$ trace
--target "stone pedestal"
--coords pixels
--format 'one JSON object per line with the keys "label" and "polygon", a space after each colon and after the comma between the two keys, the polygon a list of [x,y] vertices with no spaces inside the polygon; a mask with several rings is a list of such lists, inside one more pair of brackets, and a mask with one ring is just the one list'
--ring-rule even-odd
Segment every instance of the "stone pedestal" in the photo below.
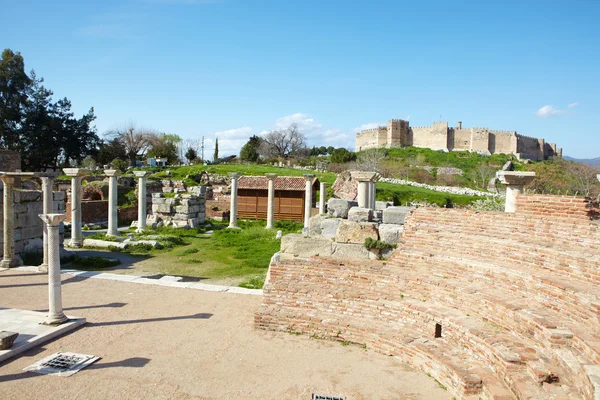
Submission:
{"label": "stone pedestal", "polygon": [[40,214],[39,216],[47,226],[48,232],[48,251],[49,255],[48,259],[49,295],[49,309],[48,316],[44,323],[48,325],[59,325],[67,321],[68,319],[63,312],[62,305],[60,265],[59,230],[59,225],[65,218],[67,214]]}
{"label": "stone pedestal", "polygon": [[351,175],[354,180],[358,181],[358,188],[357,201],[359,207],[366,208],[375,209],[375,203],[374,199],[375,191],[375,182],[377,179],[378,175],[376,172],[352,171]]}
{"label": "stone pedestal", "polygon": [[[50,177],[42,177],[40,178],[42,185],[42,195],[43,201],[42,210],[43,214],[48,214],[52,213],[53,209],[53,196],[52,187],[54,179]],[[43,223],[43,260],[42,264],[38,268],[39,272],[48,272],[48,234],[47,225]]]}
{"label": "stone pedestal", "polygon": [[[71,239],[68,246],[79,248],[82,247],[83,240],[82,233],[82,216],[81,207],[82,191],[81,184],[82,176],[88,172],[87,170],[78,168],[66,168],[62,171],[68,176],[71,177]],[[44,210],[44,214],[50,214],[52,210],[48,211]]]}
{"label": "stone pedestal", "polygon": [[268,197],[267,214],[267,218],[266,229],[274,229],[274,221],[275,207],[274,203],[275,191],[275,179],[277,178],[277,174],[265,174],[268,179]]}
{"label": "stone pedestal", "polygon": [[320,196],[319,203],[319,211],[321,215],[326,214],[326,183],[322,182],[320,184],[319,198]]}
{"label": "stone pedestal", "polygon": [[242,174],[239,173],[227,173],[231,179],[231,191],[230,214],[230,223],[228,228],[238,228],[237,223],[237,194],[238,180]]}
{"label": "stone pedestal", "polygon": [[146,216],[147,212],[146,210],[147,204],[146,181],[146,177],[149,173],[145,171],[134,171],[134,175],[139,178],[138,189],[138,219],[136,232],[140,233],[141,232],[146,229]]}
{"label": "stone pedestal", "polygon": [[108,221],[108,225],[107,236],[118,236],[118,220],[117,197],[117,178],[121,171],[115,170],[105,170],[105,175],[109,177]]}
{"label": "stone pedestal", "polygon": [[15,257],[14,246],[14,200],[13,193],[15,178],[4,175],[0,176],[3,183],[3,197],[4,195],[3,216],[4,220],[3,222],[4,234],[3,241],[4,239],[3,248],[3,258],[0,263],[0,267],[7,268],[19,266],[19,260]]}
{"label": "stone pedestal", "polygon": [[524,190],[524,186],[532,181],[535,177],[535,172],[505,171],[497,171],[496,176],[501,183],[507,185],[506,190],[505,212],[510,213],[514,213],[516,210],[516,198],[518,194],[522,194]]}
{"label": "stone pedestal", "polygon": [[314,174],[304,174],[305,184],[305,201],[304,224],[304,229],[308,230],[309,226],[309,221],[311,216],[312,206],[312,189],[313,183],[315,176]]}

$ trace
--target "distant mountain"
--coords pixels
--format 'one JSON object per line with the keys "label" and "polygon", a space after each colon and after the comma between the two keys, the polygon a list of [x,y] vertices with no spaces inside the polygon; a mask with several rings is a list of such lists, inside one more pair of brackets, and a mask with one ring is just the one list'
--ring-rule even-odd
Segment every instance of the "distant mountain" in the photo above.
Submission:
{"label": "distant mountain", "polygon": [[580,159],[574,158],[567,156],[562,157],[567,160],[586,164],[592,167],[600,167],[600,157],[589,159]]}

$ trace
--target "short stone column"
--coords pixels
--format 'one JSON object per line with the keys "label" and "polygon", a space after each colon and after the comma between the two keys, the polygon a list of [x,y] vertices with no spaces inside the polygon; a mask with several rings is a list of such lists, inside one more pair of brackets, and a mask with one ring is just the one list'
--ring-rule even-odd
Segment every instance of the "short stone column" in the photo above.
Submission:
{"label": "short stone column", "polygon": [[597,174],[596,176],[598,180],[599,182],[600,180],[600,174]]}
{"label": "short stone column", "polygon": [[274,205],[275,199],[275,179],[277,178],[277,174],[269,173],[266,176],[268,180],[268,195],[267,214],[267,218],[266,229],[273,229],[274,227],[275,203]]}
{"label": "short stone column", "polygon": [[117,190],[117,178],[121,172],[117,170],[105,170],[105,175],[109,177],[108,221],[108,225],[107,236],[118,236],[118,227]]}
{"label": "short stone column", "polygon": [[[53,193],[52,188],[54,179],[51,177],[42,177],[40,178],[42,185],[42,197],[43,201],[42,210],[43,214],[51,214],[53,211]],[[47,272],[49,263],[48,260],[48,232],[47,225],[43,223],[43,260],[42,264],[38,268],[38,272]]]}
{"label": "short stone column", "polygon": [[516,197],[524,192],[524,186],[532,181],[535,177],[535,172],[507,171],[497,171],[496,176],[501,183],[507,185],[506,189],[505,212],[510,213],[514,213],[516,210]]}
{"label": "short stone column", "polygon": [[321,215],[325,214],[326,212],[326,183],[321,181],[320,185],[319,196],[320,197],[319,202],[319,211]]}
{"label": "short stone column", "polygon": [[[78,168],[65,168],[63,170],[65,174],[71,178],[71,239],[68,246],[79,248],[82,247],[83,240],[82,233],[82,213],[81,209],[82,193],[81,181],[84,174],[88,172],[87,170]],[[44,211],[45,214],[50,214],[52,210],[48,212]]]}
{"label": "short stone column", "polygon": [[231,191],[230,214],[230,223],[228,228],[238,228],[237,223],[237,194],[238,180],[242,174],[239,173],[227,173],[231,179]]}
{"label": "short stone column", "polygon": [[[371,193],[371,185],[376,179],[377,173],[373,172],[357,171],[351,171],[351,175],[354,180],[358,181],[357,200],[358,206],[362,208],[374,208],[375,205],[371,206],[373,196]],[[373,184],[373,193],[375,189]]]}
{"label": "short stone column", "polygon": [[3,242],[3,258],[0,263],[0,267],[7,268],[19,266],[19,261],[15,256],[14,247],[14,193],[14,188],[15,178],[4,175],[1,175],[0,178],[3,183],[3,199],[4,203],[3,208],[3,225],[4,231]]}
{"label": "short stone column", "polygon": [[60,254],[59,227],[60,223],[64,221],[66,214],[52,214],[40,214],[39,216],[47,226],[48,232],[48,251],[49,255],[48,259],[49,299],[49,312],[44,324],[49,325],[59,325],[67,321],[68,319],[63,312],[62,304],[61,285],[60,260]]}
{"label": "short stone column", "polygon": [[314,174],[304,174],[305,184],[305,201],[304,224],[304,229],[308,230],[309,224],[309,220],[311,216],[312,208],[312,189],[313,183],[315,176]]}
{"label": "short stone column", "polygon": [[141,232],[146,229],[146,219],[147,209],[146,211],[147,204],[146,181],[146,177],[149,173],[146,171],[134,171],[134,175],[139,178],[138,187],[138,219],[136,232],[140,233]]}

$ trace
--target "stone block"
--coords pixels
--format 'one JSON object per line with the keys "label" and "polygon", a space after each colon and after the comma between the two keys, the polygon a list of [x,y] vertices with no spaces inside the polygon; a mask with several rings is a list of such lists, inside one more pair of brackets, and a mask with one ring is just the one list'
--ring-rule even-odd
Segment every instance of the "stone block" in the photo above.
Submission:
{"label": "stone block", "polygon": [[24,245],[24,251],[27,252],[38,252],[42,251],[43,245],[43,239],[41,238],[34,238],[32,239],[28,239],[23,241]]}
{"label": "stone block", "polygon": [[56,201],[64,201],[66,198],[66,192],[60,191],[56,191],[58,192],[53,192],[53,200]]}
{"label": "stone block", "polygon": [[375,209],[378,210],[383,210],[388,208],[389,207],[393,206],[393,202],[383,201],[376,201]]}
{"label": "stone block", "polygon": [[175,207],[175,211],[178,213],[187,214],[191,214],[200,212],[200,206],[198,205],[180,205]]}
{"label": "stone block", "polygon": [[15,203],[24,203],[28,202],[41,201],[42,199],[42,192],[40,191],[22,190],[20,191],[15,191],[14,194],[14,199]]}
{"label": "stone block", "polygon": [[196,218],[198,215],[198,213],[176,213],[175,215],[174,213],[173,219],[183,221],[181,220],[186,221],[189,219]]}
{"label": "stone block", "polygon": [[[37,216],[39,214],[43,213],[43,203],[41,200],[40,202],[36,202],[28,203],[27,206],[27,211],[32,214]],[[53,206],[57,206],[61,204],[63,202],[53,202]]]}
{"label": "stone block", "polygon": [[356,207],[352,207],[348,213],[348,220],[355,222],[369,222],[373,221],[373,210],[368,208]]}
{"label": "stone block", "polygon": [[10,349],[13,345],[16,338],[18,337],[19,333],[15,332],[5,331],[0,331],[0,350],[6,350]]}
{"label": "stone block", "polygon": [[390,244],[397,245],[403,231],[403,226],[398,224],[380,224],[379,227],[379,232],[380,240]]}
{"label": "stone block", "polygon": [[173,193],[174,191],[175,190],[171,187],[163,187],[162,189],[163,193]]}
{"label": "stone block", "polygon": [[15,204],[14,208],[14,212],[15,214],[19,214],[27,212],[28,206],[27,208],[27,204]]}
{"label": "stone block", "polygon": [[340,199],[330,198],[328,201],[327,206],[328,214],[334,217],[339,218],[348,218],[348,213],[350,208],[358,206],[358,204],[356,201]]}
{"label": "stone block", "polygon": [[363,244],[337,243],[332,243],[332,257],[336,258],[349,259],[370,259],[371,252],[365,248]]}
{"label": "stone block", "polygon": [[321,234],[320,232],[321,237],[327,239],[331,239],[336,236],[338,227],[342,219],[336,218],[328,218],[321,221]]}
{"label": "stone block", "polygon": [[371,238],[375,240],[379,239],[377,227],[377,223],[362,223],[342,220],[339,225],[336,234],[335,241],[339,243],[348,243],[363,244],[366,238]]}
{"label": "stone block", "polygon": [[203,224],[204,224],[205,219],[204,216],[190,219],[187,220],[189,226],[194,229],[199,227]]}
{"label": "stone block", "polygon": [[151,194],[152,196],[154,202],[154,199],[163,198],[163,194],[158,192],[156,192]]}
{"label": "stone block", "polygon": [[281,242],[281,253],[293,256],[294,257],[300,257],[304,258],[312,256],[331,256],[332,252],[332,246],[331,241],[324,239],[307,238],[300,234],[289,234],[282,237]]}
{"label": "stone block", "polygon": [[410,207],[390,207],[382,211],[383,215],[382,222],[385,224],[398,224],[403,225],[405,218],[410,212],[414,208]]}
{"label": "stone block", "polygon": [[152,209],[153,212],[164,213],[170,214],[172,212],[172,208],[170,204],[153,204]]}
{"label": "stone block", "polygon": [[176,203],[176,199],[174,198],[165,198],[164,204],[171,205],[175,205]]}
{"label": "stone block", "polygon": [[323,215],[315,215],[309,219],[308,235],[312,237],[317,237],[321,235],[321,224],[324,219],[327,219],[327,216]]}

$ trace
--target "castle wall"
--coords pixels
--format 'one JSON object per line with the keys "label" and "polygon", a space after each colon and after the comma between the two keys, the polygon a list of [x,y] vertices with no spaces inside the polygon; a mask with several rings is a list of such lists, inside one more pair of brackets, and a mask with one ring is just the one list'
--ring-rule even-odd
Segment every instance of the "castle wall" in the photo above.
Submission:
{"label": "castle wall", "polygon": [[356,151],[366,150],[372,148],[385,147],[387,143],[388,132],[387,127],[384,126],[376,128],[362,131],[356,135]]}
{"label": "castle wall", "polygon": [[462,129],[454,128],[450,130],[453,131],[453,136],[451,141],[449,136],[449,145],[448,150],[464,151],[468,151],[470,148],[471,134],[470,129]]}
{"label": "castle wall", "polygon": [[516,153],[517,143],[516,132],[500,131],[491,131],[490,138],[490,142],[494,144],[490,146],[490,152],[493,154],[511,154]]}
{"label": "castle wall", "polygon": [[435,150],[448,150],[448,122],[439,122],[427,127],[415,127],[411,128],[412,132],[412,146],[424,148],[429,148]]}
{"label": "castle wall", "polygon": [[517,135],[517,147],[516,151],[518,159],[529,159],[538,161],[544,159],[543,149],[540,142],[537,138],[527,137],[528,136]]}
{"label": "castle wall", "polygon": [[481,154],[491,154],[489,147],[489,133],[487,129],[483,128],[471,128],[470,141],[470,151]]}

